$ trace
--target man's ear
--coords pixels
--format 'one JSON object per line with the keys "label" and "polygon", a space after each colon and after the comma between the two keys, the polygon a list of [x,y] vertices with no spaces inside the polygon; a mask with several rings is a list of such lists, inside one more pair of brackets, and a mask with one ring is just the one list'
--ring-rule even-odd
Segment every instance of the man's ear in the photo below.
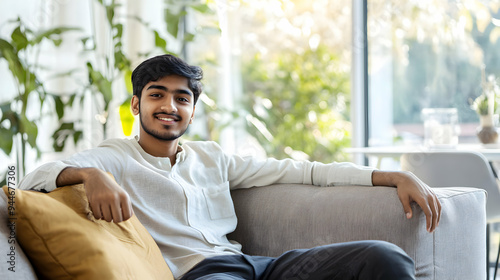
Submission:
{"label": "man's ear", "polygon": [[139,106],[139,97],[138,99],[137,95],[133,95],[131,101],[131,108],[132,112],[134,115],[138,115],[140,113]]}
{"label": "man's ear", "polygon": [[195,114],[195,110],[196,108],[197,107],[193,106],[193,110],[190,120],[189,124],[192,124],[194,119]]}

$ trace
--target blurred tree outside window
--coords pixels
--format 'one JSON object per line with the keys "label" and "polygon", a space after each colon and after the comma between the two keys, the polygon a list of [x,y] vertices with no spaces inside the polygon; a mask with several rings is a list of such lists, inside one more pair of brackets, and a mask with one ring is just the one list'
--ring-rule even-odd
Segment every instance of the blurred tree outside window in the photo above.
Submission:
{"label": "blurred tree outside window", "polygon": [[301,0],[283,1],[247,1],[242,4],[239,13],[241,36],[241,67],[243,94],[242,98],[246,110],[251,114],[246,116],[246,123],[251,134],[257,138],[269,156],[280,158],[289,157],[327,162],[346,159],[346,155],[340,151],[345,147],[350,146],[350,82],[351,60],[351,1],[307,1]]}
{"label": "blurred tree outside window", "polygon": [[470,106],[470,101],[481,95],[481,71],[484,67],[486,74],[500,78],[500,1],[461,0],[457,1],[438,0],[418,1],[368,0],[369,86],[370,146],[398,144],[421,144],[423,135],[423,122],[421,118],[421,110],[426,107],[437,108],[457,108],[461,130],[460,142],[477,142],[476,131],[478,124],[478,116]]}
{"label": "blurred tree outside window", "polygon": [[[351,35],[351,1],[263,0],[249,0],[229,1],[216,2],[221,31],[221,41],[194,41],[191,47],[191,60],[209,56],[217,65],[205,65],[205,89],[210,119],[210,128],[215,130],[206,137],[221,142],[225,141],[224,129],[232,126],[235,131],[234,135],[238,146],[256,145],[270,157],[304,159],[326,162],[348,160],[348,155],[341,150],[350,145],[351,136],[350,107]],[[221,53],[214,52],[217,46],[221,48]]]}

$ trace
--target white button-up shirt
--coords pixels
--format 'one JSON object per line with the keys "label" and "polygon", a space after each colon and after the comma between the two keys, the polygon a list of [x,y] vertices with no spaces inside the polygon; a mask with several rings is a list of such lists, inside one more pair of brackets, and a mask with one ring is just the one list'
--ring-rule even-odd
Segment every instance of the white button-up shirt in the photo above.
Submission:
{"label": "white button-up shirt", "polygon": [[347,185],[372,185],[371,176],[373,169],[348,163],[338,163],[324,164],[316,162],[268,159],[264,160],[225,154],[216,142],[185,142],[177,156],[175,165],[171,167],[170,158],[155,157],[145,152],[135,139],[111,139],[103,142],[99,147],[76,154],[68,159],[45,164],[26,176],[20,183],[19,188],[51,191],[55,189],[57,176],[65,167],[95,167],[111,173],[119,185],[123,187],[130,196],[135,214],[157,243],[175,278],[180,277],[204,258],[224,254],[241,254],[241,246],[233,241],[229,241],[226,236],[236,228],[237,220],[229,189],[245,188],[269,185],[275,183],[291,183],[312,184],[320,186]]}

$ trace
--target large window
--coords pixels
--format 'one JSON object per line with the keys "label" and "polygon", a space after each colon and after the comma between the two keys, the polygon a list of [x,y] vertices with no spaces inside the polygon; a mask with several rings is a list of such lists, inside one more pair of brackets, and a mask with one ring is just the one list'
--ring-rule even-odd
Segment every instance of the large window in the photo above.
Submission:
{"label": "large window", "polygon": [[415,1],[368,0],[369,79],[370,127],[369,144],[373,146],[399,144],[420,144],[424,133],[421,112],[423,108],[457,108],[461,131],[460,142],[478,142],[475,133],[478,124],[478,115],[470,108],[470,101],[481,94],[481,74],[483,69],[486,76],[493,75],[500,78],[500,2],[473,0],[450,1],[446,0]]}

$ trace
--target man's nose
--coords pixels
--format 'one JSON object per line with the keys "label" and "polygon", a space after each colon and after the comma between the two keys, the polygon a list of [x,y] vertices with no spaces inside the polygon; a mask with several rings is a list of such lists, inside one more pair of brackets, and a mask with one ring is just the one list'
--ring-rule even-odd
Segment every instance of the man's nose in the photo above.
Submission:
{"label": "man's nose", "polygon": [[174,98],[172,97],[166,97],[161,107],[161,110],[167,113],[173,113],[177,112],[177,110]]}

